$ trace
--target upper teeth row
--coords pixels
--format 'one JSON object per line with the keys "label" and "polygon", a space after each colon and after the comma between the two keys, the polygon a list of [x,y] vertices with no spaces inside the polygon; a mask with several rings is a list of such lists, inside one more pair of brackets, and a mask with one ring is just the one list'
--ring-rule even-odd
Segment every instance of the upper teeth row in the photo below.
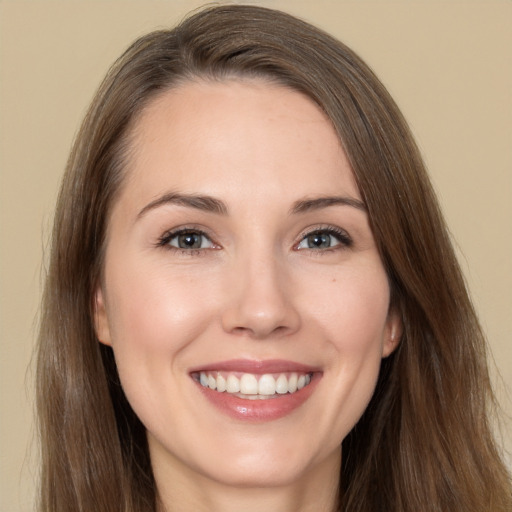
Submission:
{"label": "upper teeth row", "polygon": [[220,392],[237,393],[252,395],[267,395],[293,393],[310,383],[311,379],[311,374],[300,374],[295,373],[285,374],[280,374],[277,378],[270,374],[256,375],[248,373],[244,373],[239,377],[233,374],[224,375],[214,372],[199,372],[199,381],[201,385]]}

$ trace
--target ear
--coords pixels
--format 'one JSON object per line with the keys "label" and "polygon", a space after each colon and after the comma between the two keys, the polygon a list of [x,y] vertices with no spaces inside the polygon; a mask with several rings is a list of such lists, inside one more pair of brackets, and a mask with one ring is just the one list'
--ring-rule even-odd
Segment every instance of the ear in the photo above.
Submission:
{"label": "ear", "polygon": [[94,324],[97,338],[102,343],[106,345],[112,346],[111,339],[110,330],[104,296],[101,286],[98,285],[95,293],[94,302]]}
{"label": "ear", "polygon": [[384,333],[382,351],[382,357],[385,358],[392,354],[394,350],[398,347],[403,331],[403,324],[401,315],[397,308],[391,308],[389,312]]}

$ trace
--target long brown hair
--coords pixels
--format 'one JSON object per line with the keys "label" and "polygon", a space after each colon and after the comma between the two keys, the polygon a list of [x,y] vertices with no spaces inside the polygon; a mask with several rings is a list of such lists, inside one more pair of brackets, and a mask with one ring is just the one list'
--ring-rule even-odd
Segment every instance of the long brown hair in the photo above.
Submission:
{"label": "long brown hair", "polygon": [[487,370],[485,343],[424,166],[406,123],[389,94],[365,63],[348,48],[325,33],[287,14],[253,6],[221,6],[201,11],[171,30],[156,31],[137,40],[112,67],[93,101],[72,150],[57,205],[48,273],[42,305],[37,374],[37,402],[40,424],[42,467],[39,512],[83,511],[155,512],[158,500],[143,426],[131,409],[121,389],[111,349],[97,342],[93,325],[93,291],[100,278],[106,230],[110,210],[123,181],[124,164],[130,155],[130,130],[145,105],[158,94],[180,83],[200,78],[218,80],[233,77],[262,77],[304,93],[324,110],[335,127],[351,163],[392,288],[392,303],[401,313],[405,328],[399,349],[383,362],[376,391],[365,413],[344,442],[340,485],[340,509],[348,512],[407,511],[471,512],[512,510],[511,481],[497,451],[489,422],[489,407],[494,402]]}

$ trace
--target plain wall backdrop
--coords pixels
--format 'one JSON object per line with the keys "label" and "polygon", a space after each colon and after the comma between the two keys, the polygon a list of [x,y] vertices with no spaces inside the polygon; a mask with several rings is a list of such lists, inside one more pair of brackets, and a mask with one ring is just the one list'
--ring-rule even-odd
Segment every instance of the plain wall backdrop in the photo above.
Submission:
{"label": "plain wall backdrop", "polygon": [[[494,360],[493,375],[500,373],[504,379],[497,384],[498,396],[506,412],[511,416],[512,356],[512,0],[402,0],[398,1],[290,0],[268,0],[255,3],[288,11],[320,26],[351,46],[370,64],[393,95],[411,125],[427,163],[460,256],[460,260],[490,344]],[[43,254],[47,246],[57,190],[71,144],[92,95],[109,66],[134,38],[154,29],[173,25],[191,10],[206,3],[198,1],[172,0],[64,0],[0,1],[0,174],[0,346],[0,512],[22,512],[33,510],[36,475],[37,448],[33,418],[33,377],[31,361],[37,327],[37,311],[43,275]],[[511,452],[510,420],[505,426],[505,444]]]}

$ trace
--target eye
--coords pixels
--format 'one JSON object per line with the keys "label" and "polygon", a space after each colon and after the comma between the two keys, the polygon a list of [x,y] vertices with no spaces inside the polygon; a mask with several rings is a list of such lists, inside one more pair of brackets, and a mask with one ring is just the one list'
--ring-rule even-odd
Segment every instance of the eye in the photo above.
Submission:
{"label": "eye", "polygon": [[194,250],[215,248],[215,244],[211,240],[205,233],[199,230],[191,229],[182,229],[182,230],[166,233],[160,240],[158,245],[163,246],[169,246],[183,250]]}
{"label": "eye", "polygon": [[352,245],[352,241],[348,234],[342,230],[330,228],[328,229],[319,229],[306,234],[296,247],[299,250],[306,249],[315,250],[332,249],[340,246],[340,248],[344,247],[348,247]]}

